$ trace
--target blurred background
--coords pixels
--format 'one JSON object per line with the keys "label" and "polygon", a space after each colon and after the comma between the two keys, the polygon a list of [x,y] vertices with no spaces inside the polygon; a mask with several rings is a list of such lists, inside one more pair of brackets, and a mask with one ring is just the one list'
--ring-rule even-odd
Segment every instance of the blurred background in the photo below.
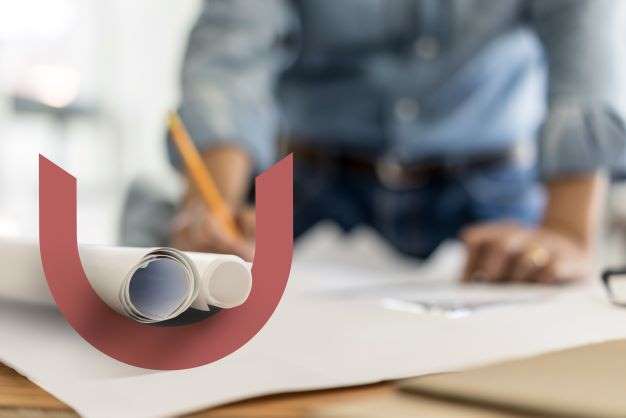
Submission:
{"label": "blurred background", "polygon": [[40,152],[79,178],[79,238],[84,242],[115,243],[118,233],[118,219],[124,194],[130,180],[140,176],[172,182],[176,180],[166,160],[163,141],[163,123],[166,111],[176,104],[178,69],[190,24],[197,13],[199,3],[195,1],[177,2],[160,1],[28,0],[18,2],[0,0],[0,186],[0,235],[37,236],[37,160]]}
{"label": "blurred background", "polygon": [[[119,218],[125,192],[131,180],[141,177],[158,181],[165,193],[177,194],[179,187],[177,177],[167,162],[163,140],[164,118],[167,110],[174,107],[177,101],[178,72],[188,31],[199,9],[199,1],[176,2],[161,0],[108,1],[84,0],[0,0],[0,196],[0,236],[37,237],[37,160],[40,152],[79,178],[79,239],[84,242],[110,244],[116,242],[119,232]],[[626,186],[616,183],[610,196],[610,213],[606,220],[610,234],[605,254],[608,261],[622,261],[626,228]],[[626,24],[623,41],[626,46]]]}

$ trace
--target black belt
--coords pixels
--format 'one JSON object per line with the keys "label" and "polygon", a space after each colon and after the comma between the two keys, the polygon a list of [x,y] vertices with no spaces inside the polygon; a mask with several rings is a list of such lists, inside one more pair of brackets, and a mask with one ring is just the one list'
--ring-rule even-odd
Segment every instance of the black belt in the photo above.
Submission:
{"label": "black belt", "polygon": [[355,155],[345,152],[337,152],[299,144],[290,144],[289,148],[294,154],[296,161],[302,161],[310,165],[322,167],[335,167],[376,177],[380,183],[390,188],[398,188],[413,187],[424,183],[430,180],[477,170],[484,170],[508,165],[516,161],[517,155],[515,148],[502,151],[463,156],[459,158],[443,157],[431,157],[407,164],[387,158],[379,158]]}

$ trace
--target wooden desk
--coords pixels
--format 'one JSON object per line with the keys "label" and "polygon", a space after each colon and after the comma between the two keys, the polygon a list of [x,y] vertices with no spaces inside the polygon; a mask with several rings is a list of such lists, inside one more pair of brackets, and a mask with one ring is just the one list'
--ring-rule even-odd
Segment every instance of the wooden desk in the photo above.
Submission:
{"label": "wooden desk", "polygon": [[[447,401],[415,396],[398,398],[401,394],[394,390],[391,383],[381,383],[372,385],[267,396],[239,402],[187,415],[186,418],[307,418],[312,411],[315,417],[321,411],[326,412],[320,416],[336,418],[361,417],[379,418],[387,416],[386,411],[396,411],[398,416],[426,416],[436,418],[532,418],[532,416],[515,414],[505,411],[485,409],[479,406],[451,403]],[[74,418],[78,416],[70,408],[19,374],[0,363],[0,418],[28,417],[43,418]]]}
{"label": "wooden desk", "polygon": [[[327,390],[268,396],[244,401],[192,414],[187,418],[294,418],[303,417],[312,408],[345,401],[353,401],[392,392],[391,384],[387,383],[341,389]],[[69,407],[10,368],[0,364],[0,418],[20,416],[27,417],[54,418],[68,418],[77,416]]]}

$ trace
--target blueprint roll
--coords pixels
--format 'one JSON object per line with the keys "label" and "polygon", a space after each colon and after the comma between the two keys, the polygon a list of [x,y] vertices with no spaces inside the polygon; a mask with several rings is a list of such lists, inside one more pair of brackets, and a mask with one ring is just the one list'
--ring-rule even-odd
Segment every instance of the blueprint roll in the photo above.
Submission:
{"label": "blueprint roll", "polygon": [[[193,308],[209,311],[215,307],[230,308],[240,305],[246,300],[251,288],[251,274],[247,264],[235,256],[204,253],[186,253],[170,248],[137,248],[91,245],[79,245],[79,251],[83,267],[92,288],[104,303],[119,313],[141,323],[158,323],[171,320]],[[55,305],[44,275],[37,243],[8,239],[0,239],[0,271],[4,272],[0,284],[0,300],[10,300],[34,304]]]}
{"label": "blueprint roll", "polygon": [[156,248],[152,249],[82,245],[79,249],[82,264],[92,288],[105,303],[118,312],[142,323],[155,323],[175,318],[189,308],[197,296],[198,275],[191,261],[182,252],[169,248]]}

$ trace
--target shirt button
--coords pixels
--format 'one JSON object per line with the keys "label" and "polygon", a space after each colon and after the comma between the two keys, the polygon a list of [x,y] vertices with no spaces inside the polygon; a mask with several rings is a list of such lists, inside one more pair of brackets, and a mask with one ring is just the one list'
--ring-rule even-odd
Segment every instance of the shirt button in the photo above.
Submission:
{"label": "shirt button", "polygon": [[414,49],[416,54],[420,57],[426,60],[430,60],[434,59],[439,55],[440,49],[440,43],[436,38],[432,37],[421,37],[416,40],[414,44]]}
{"label": "shirt button", "polygon": [[409,122],[413,121],[418,117],[419,113],[419,104],[417,100],[410,98],[401,98],[396,101],[394,108],[394,112],[397,119],[402,122]]}

